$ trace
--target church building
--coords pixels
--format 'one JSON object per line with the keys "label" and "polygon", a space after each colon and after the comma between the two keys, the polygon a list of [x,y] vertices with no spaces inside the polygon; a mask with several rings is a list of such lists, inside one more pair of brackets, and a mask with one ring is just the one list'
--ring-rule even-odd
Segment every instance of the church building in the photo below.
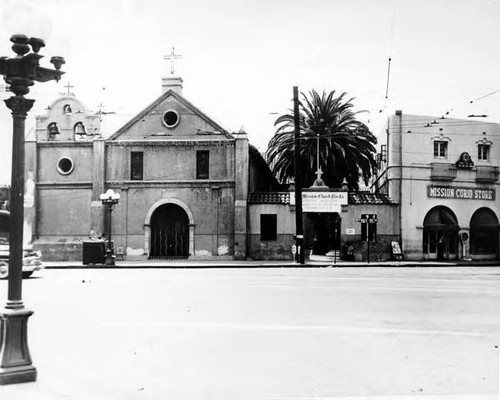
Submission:
{"label": "church building", "polygon": [[112,213],[111,232],[116,252],[131,260],[162,258],[181,259],[242,259],[248,256],[247,242],[248,192],[275,190],[278,186],[257,149],[250,145],[246,133],[228,131],[186,99],[182,93],[183,80],[176,76],[169,76],[162,79],[163,93],[113,134],[105,138],[100,129],[100,114],[89,111],[80,100],[70,93],[61,96],[47,108],[47,114],[36,117],[36,136],[26,141],[25,237],[43,252],[44,260],[82,260],[82,242],[104,237],[110,228],[100,196],[110,189],[121,196]]}

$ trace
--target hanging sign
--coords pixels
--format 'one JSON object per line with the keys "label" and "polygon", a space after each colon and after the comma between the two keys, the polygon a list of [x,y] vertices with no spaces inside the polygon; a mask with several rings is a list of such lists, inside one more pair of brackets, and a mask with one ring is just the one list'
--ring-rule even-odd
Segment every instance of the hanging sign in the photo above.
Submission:
{"label": "hanging sign", "polygon": [[314,192],[302,192],[302,206],[303,212],[325,212],[323,213],[340,212],[341,210],[341,206],[348,204],[348,192]]}

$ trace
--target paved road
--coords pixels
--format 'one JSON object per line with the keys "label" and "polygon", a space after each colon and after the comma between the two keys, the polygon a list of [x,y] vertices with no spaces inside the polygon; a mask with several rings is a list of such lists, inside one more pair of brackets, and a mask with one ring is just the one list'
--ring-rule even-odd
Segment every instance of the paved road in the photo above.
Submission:
{"label": "paved road", "polygon": [[[39,375],[38,382],[0,387],[0,397],[8,399],[137,399],[216,400],[393,399],[497,399],[499,386],[500,268],[391,268],[231,269],[45,270],[37,278],[24,281],[24,302],[36,312],[29,322],[29,345]],[[6,299],[6,282],[0,282],[0,299]]]}

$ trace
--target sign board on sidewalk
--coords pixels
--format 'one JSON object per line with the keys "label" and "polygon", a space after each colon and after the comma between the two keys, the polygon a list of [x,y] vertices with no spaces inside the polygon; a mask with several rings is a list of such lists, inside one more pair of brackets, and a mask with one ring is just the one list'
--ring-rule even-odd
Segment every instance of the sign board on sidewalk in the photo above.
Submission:
{"label": "sign board on sidewalk", "polygon": [[303,212],[315,212],[324,213],[341,212],[341,205],[348,205],[348,192],[335,192],[331,191],[327,192],[311,192],[302,192],[302,206]]}

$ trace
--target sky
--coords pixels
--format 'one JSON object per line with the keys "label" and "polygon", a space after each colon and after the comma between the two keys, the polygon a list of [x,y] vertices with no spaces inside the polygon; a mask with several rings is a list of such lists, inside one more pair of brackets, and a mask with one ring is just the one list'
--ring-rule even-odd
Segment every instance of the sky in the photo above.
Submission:
{"label": "sky", "polygon": [[[409,114],[439,116],[448,112],[449,117],[466,118],[470,115],[489,115],[482,120],[500,122],[500,0],[204,0],[0,0],[0,56],[12,56],[10,37],[17,32],[44,39],[42,66],[51,67],[50,57],[57,55],[66,58],[65,74],[60,82],[36,83],[27,97],[37,100],[26,121],[27,133],[34,127],[35,116],[43,114],[46,107],[67,90],[64,86],[69,82],[75,95],[90,109],[114,113],[103,117],[102,134],[108,136],[161,95],[161,77],[170,75],[170,62],[163,58],[173,49],[183,57],[175,61],[175,75],[182,76],[184,97],[229,131],[245,131],[253,145],[263,152],[275,131],[274,119],[292,108],[293,85],[306,94],[309,90],[347,92],[347,98],[353,98],[354,110],[365,111],[358,116],[377,136],[382,132],[386,118],[397,109]],[[0,184],[10,184],[12,129],[10,110],[0,103]],[[0,94],[3,99],[11,96],[8,91]]]}

